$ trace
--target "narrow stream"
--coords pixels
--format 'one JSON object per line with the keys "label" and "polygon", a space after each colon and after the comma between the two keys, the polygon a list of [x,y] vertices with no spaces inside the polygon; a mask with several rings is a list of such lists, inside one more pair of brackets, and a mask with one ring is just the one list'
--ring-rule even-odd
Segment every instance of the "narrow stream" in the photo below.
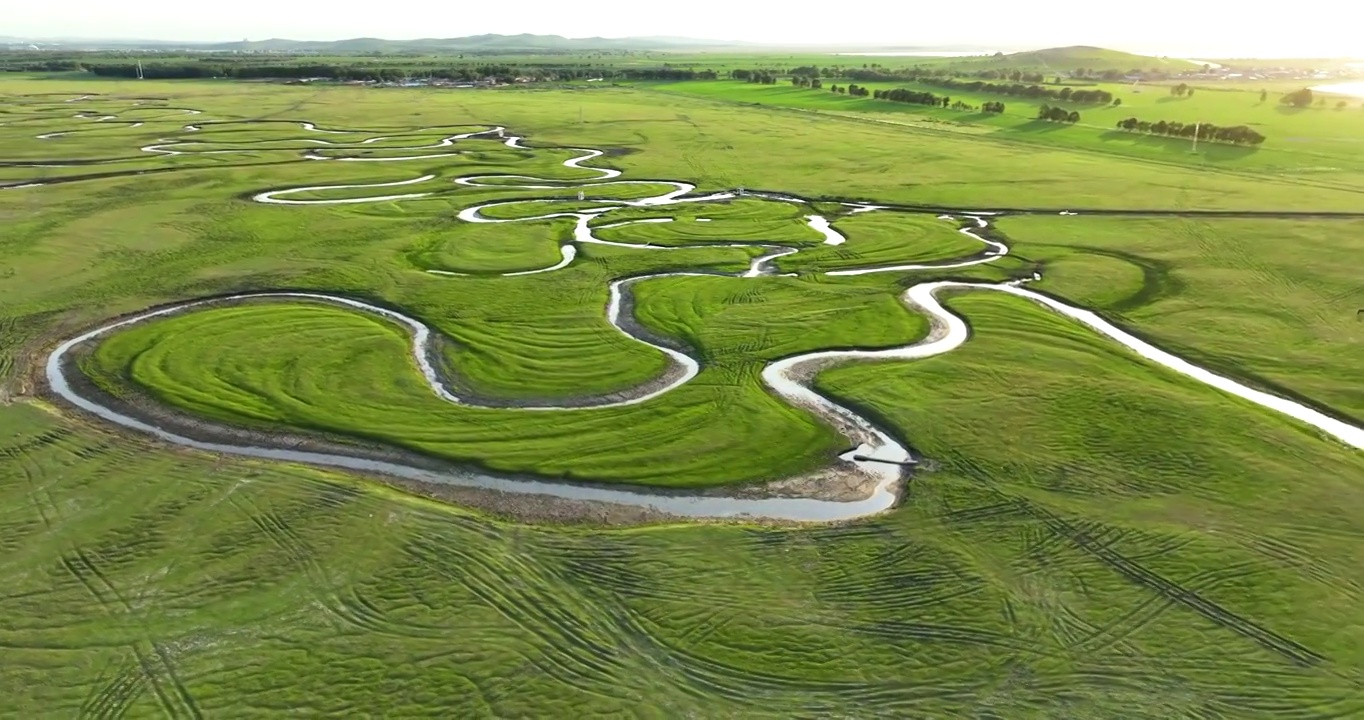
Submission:
{"label": "narrow stream", "polygon": [[[812,352],[772,362],[761,373],[766,386],[785,401],[808,410],[845,435],[856,448],[838,458],[841,469],[874,479],[875,489],[869,497],[854,502],[793,498],[760,499],[662,494],[640,487],[602,488],[538,480],[502,478],[472,471],[437,472],[401,464],[327,453],[198,441],[118,412],[76,392],[67,379],[69,351],[118,329],[156,318],[224,302],[268,299],[321,301],[377,315],[404,326],[411,333],[413,358],[433,393],[447,402],[520,411],[573,411],[647,403],[692,380],[701,370],[697,359],[634,334],[620,316],[631,285],[652,278],[714,274],[677,272],[618,279],[610,283],[606,319],[621,333],[666,355],[673,366],[667,383],[648,383],[609,400],[569,405],[480,405],[453,392],[432,363],[432,330],[422,322],[398,312],[355,300],[321,293],[265,292],[188,302],[104,325],[61,344],[47,358],[46,375],[52,390],[73,405],[113,423],[184,446],[207,451],[384,474],[426,482],[650,508],[676,516],[699,518],[757,518],[819,522],[849,520],[885,511],[896,503],[905,465],[915,462],[908,449],[884,429],[813,390],[807,383],[812,372],[827,365],[856,360],[907,360],[939,355],[959,347],[970,335],[965,321],[942,306],[936,295],[943,290],[995,291],[1026,299],[1089,327],[1149,360],[1225,392],[1301,421],[1357,449],[1364,449],[1364,430],[1293,401],[1248,387],[1154,347],[1089,311],[1022,287],[1026,280],[1000,284],[945,281],[924,282],[910,287],[901,298],[908,310],[929,316],[935,331],[924,341],[903,347],[875,350],[836,350]],[[570,265],[577,256],[577,245],[593,243],[657,251],[694,247],[757,247],[763,250],[738,277],[753,278],[779,274],[775,260],[799,252],[799,247],[759,242],[662,246],[597,239],[592,230],[646,222],[672,222],[664,218],[591,225],[616,209],[724,200],[746,195],[741,191],[692,196],[696,186],[686,182],[617,180],[621,171],[582,165],[605,154],[601,150],[581,149],[562,166],[598,174],[597,182],[569,182],[522,176],[471,176],[453,179],[454,184],[518,189],[591,188],[619,184],[672,186],[667,193],[636,200],[591,200],[601,208],[505,220],[485,217],[482,211],[500,205],[565,201],[561,198],[488,203],[463,210],[457,218],[470,223],[530,222],[554,218],[575,218],[573,242],[562,246],[560,262],[545,268],[506,274],[523,275],[551,272]],[[967,267],[992,262],[1008,254],[1008,246],[976,233],[990,226],[983,213],[969,213],[961,232],[981,242],[986,250],[970,259],[924,264],[903,264],[828,271],[828,276]],[[417,185],[437,179],[429,173],[414,179],[381,183],[301,187],[259,192],[254,201],[280,205],[319,205],[379,202],[425,197],[434,191],[368,197],[313,200],[282,199],[294,193]],[[448,147],[458,140],[495,135],[508,146],[525,149],[519,136],[506,136],[502,127],[447,137],[429,148]],[[804,219],[830,246],[848,242],[823,215],[809,214]],[[150,153],[179,154],[175,143],[142,148]],[[747,193],[751,196],[805,204],[804,200],[776,194]],[[855,212],[872,212],[880,207],[848,202]],[[301,125],[309,131],[340,134],[346,131],[322,130],[308,122]],[[522,180],[533,184],[513,185],[493,181]],[[400,161],[434,156],[373,159]],[[435,274],[458,275],[452,272],[432,270]]]}

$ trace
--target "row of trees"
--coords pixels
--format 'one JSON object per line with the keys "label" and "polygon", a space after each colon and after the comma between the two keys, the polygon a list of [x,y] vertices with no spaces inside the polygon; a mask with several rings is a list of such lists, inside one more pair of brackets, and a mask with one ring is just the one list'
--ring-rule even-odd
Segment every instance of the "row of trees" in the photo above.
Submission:
{"label": "row of trees", "polygon": [[865,87],[850,83],[846,88],[835,85],[831,87],[832,91],[838,93],[845,94],[856,97],[866,97],[870,95],[871,91]]}
{"label": "row of trees", "polygon": [[1187,123],[1160,121],[1153,123],[1132,117],[1118,122],[1116,126],[1124,131],[1172,137],[1184,138],[1241,145],[1260,145],[1266,138],[1262,134],[1244,125],[1224,127],[1206,123]]}
{"label": "row of trees", "polygon": [[1080,118],[1080,114],[1076,111],[1068,111],[1061,107],[1054,107],[1044,104],[1040,108],[1036,119],[1054,122],[1060,122],[1073,124],[1079,122]]}
{"label": "row of trees", "polygon": [[928,92],[915,91],[902,88],[888,90],[875,90],[873,94],[874,99],[886,100],[896,102],[944,107],[948,107],[950,103],[950,97],[940,97]]}
{"label": "row of trees", "polygon": [[0,71],[11,72],[57,72],[78,71],[84,69],[79,62],[72,60],[26,60],[24,61],[0,62]]}
{"label": "row of trees", "polygon": [[971,76],[986,79],[1008,80],[1017,83],[1042,83],[1045,79],[1043,74],[1038,72],[1028,72],[1017,70],[985,70],[972,73]]}
{"label": "row of trees", "polygon": [[1194,89],[1190,87],[1185,83],[1182,82],[1170,88],[1171,95],[1178,97],[1192,97],[1194,94]]}
{"label": "row of trees", "polygon": [[744,80],[748,82],[769,85],[776,84],[777,76],[768,71],[762,70],[734,69],[729,72],[730,79]]}
{"label": "row of trees", "polygon": [[1037,85],[1009,84],[996,84],[977,81],[962,81],[949,78],[925,78],[921,82],[943,88],[963,90],[969,92],[980,92],[1030,98],[1048,98],[1077,103],[1108,104],[1113,102],[1114,98],[1111,93],[1103,90],[1076,89],[1068,86],[1059,89]]}
{"label": "row of trees", "polygon": [[[638,67],[613,69],[567,68],[530,69],[509,67],[505,65],[478,65],[420,68],[391,66],[283,63],[252,65],[228,65],[201,62],[183,64],[161,63],[147,63],[143,65],[143,76],[150,79],[238,78],[245,79],[281,79],[318,78],[341,81],[398,82],[414,77],[456,81],[470,81],[488,79],[509,83],[520,77],[530,77],[537,80],[558,81],[595,77],[630,80],[713,80],[718,77],[713,70],[697,70],[666,67]],[[117,63],[82,66],[98,76],[134,78],[138,73],[136,64]]]}
{"label": "row of trees", "polygon": [[1005,112],[1005,104],[1001,102],[984,102],[980,108],[982,112],[986,113],[1001,114]]}

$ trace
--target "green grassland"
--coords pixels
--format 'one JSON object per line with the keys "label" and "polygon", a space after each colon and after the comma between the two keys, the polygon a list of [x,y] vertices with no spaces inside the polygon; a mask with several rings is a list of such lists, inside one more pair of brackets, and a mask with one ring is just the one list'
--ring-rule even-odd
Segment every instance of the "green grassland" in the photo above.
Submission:
{"label": "green grassland", "polygon": [[958,232],[956,223],[929,216],[916,214],[873,212],[843,217],[833,224],[834,229],[846,237],[848,241],[842,245],[821,247],[779,259],[778,264],[784,270],[799,272],[816,272],[849,268],[916,263],[940,262],[973,256],[986,248],[983,244]]}
{"label": "green grassland", "polygon": [[[848,83],[826,79],[826,89],[815,90],[783,84],[767,86],[737,81],[700,81],[649,84],[659,91],[713,99],[721,102],[746,103],[847,116],[923,130],[932,129],[980,141],[1017,142],[1123,156],[1154,162],[1287,178],[1325,187],[1364,188],[1364,147],[1358,140],[1364,128],[1364,115],[1358,102],[1350,102],[1351,109],[1344,112],[1333,107],[1289,108],[1278,104],[1282,93],[1301,87],[1301,83],[1280,88],[1251,84],[1207,89],[1196,84],[1193,97],[1174,97],[1166,86],[1098,83],[1091,87],[1110,91],[1122,105],[1089,105],[958,90],[911,82],[878,82],[858,83],[872,89],[906,88],[946,96],[978,107],[986,101],[1005,102],[1004,114],[988,114],[854,97],[829,91],[827,85]],[[1253,148],[1202,142],[1195,153],[1190,140],[1124,132],[1115,125],[1128,116],[1150,121],[1206,122],[1225,126],[1248,125],[1268,138],[1262,146]],[[1080,112],[1082,121],[1074,126],[1035,120],[1041,104],[1060,105]],[[1267,101],[1260,102],[1261,88],[1272,91]]]}
{"label": "green grassland", "polygon": [[[784,477],[822,465],[842,441],[831,431],[762,391],[757,375],[765,360],[831,346],[908,344],[924,333],[924,323],[897,306],[893,291],[803,287],[795,281],[777,279],[758,285],[720,278],[688,286],[683,305],[655,309],[654,295],[677,296],[675,280],[648,281],[640,299],[651,310],[640,315],[663,332],[687,322],[690,333],[706,332],[697,345],[711,362],[696,380],[654,401],[628,407],[553,414],[460,408],[433,397],[412,366],[406,338],[400,329],[338,309],[282,304],[203,311],[130,329],[102,344],[89,370],[111,381],[121,379],[152,390],[163,403],[229,422],[315,429],[334,434],[348,434],[501,470],[600,480],[626,480],[676,487]],[[507,317],[517,310],[547,315],[560,327],[518,339],[517,347],[479,347],[473,352],[501,365],[508,386],[514,386],[516,362],[547,365],[567,375],[566,389],[579,395],[578,375],[557,359],[566,352],[602,353],[601,344],[574,327],[584,324],[544,306],[545,284],[525,280],[526,294],[501,279],[450,286],[444,290],[495,317],[498,294],[515,300],[500,309]],[[636,373],[648,378],[663,371],[660,359],[636,350]],[[567,274],[560,282],[580,289],[593,284]],[[793,318],[784,328],[762,322],[774,316]],[[605,305],[604,286],[596,310],[599,315]]]}
{"label": "green grassland", "polygon": [[[707,242],[738,242],[747,243],[778,242],[796,247],[814,245],[823,241],[823,236],[808,226],[805,218],[810,209],[804,206],[781,201],[749,198],[738,198],[730,200],[690,203],[678,207],[648,208],[629,208],[595,219],[591,225],[599,227],[623,222],[639,223],[615,227],[605,227],[594,231],[594,236],[606,241],[653,244],[666,246],[689,245]],[[667,223],[637,221],[669,219]]]}
{"label": "green grassland", "polygon": [[[541,276],[491,277],[555,263],[572,218],[475,225],[454,218],[475,203],[556,197],[495,207],[487,214],[520,219],[664,192],[668,186],[606,186],[545,191],[455,185],[460,174],[509,173],[580,182],[596,174],[561,166],[575,147],[602,148],[625,179],[689,180],[703,193],[740,187],[879,202],[1051,208],[1053,212],[998,220],[1012,253],[998,264],[948,271],[836,278],[823,269],[966,258],[983,247],[932,214],[885,211],[830,217],[849,242],[827,247],[801,219],[809,207],[759,199],[616,211],[593,224],[666,216],[678,220],[598,231],[605,240],[703,245],[756,240],[804,247],[777,265],[797,278],[664,277],[636,283],[634,313],[648,330],[690,346],[706,368],[692,383],[638,406],[547,414],[450,406],[433,398],[411,361],[405,332],[370,316],[311,302],[260,302],[205,309],[135,326],[105,339],[80,367],[107,389],[148,394],[179,411],[245,426],[338,434],[504,471],[669,487],[713,487],[821,468],[847,441],[764,390],[757,375],[766,361],[820,348],[897,346],[925,336],[928,323],[896,299],[913,282],[946,276],[997,279],[1041,269],[1039,289],[1091,308],[1185,357],[1353,419],[1363,417],[1358,220],[1057,216],[1056,208],[1358,210],[1361,189],[1351,157],[1313,174],[1315,157],[1284,149],[1284,171],[1252,159],[1157,158],[1049,138],[1092,130],[959,132],[912,108],[905,125],[694,94],[688,86],[444,93],[199,82],[21,80],[0,80],[6,101],[40,92],[119,94],[0,126],[1,159],[136,158],[82,169],[0,167],[0,181],[106,176],[0,192],[0,627],[2,714],[18,717],[339,715],[641,717],[1335,718],[1364,714],[1363,517],[1364,457],[1292,421],[1152,366],[1092,333],[1017,299],[969,291],[945,300],[972,324],[973,338],[955,352],[921,361],[840,366],[818,375],[818,387],[877,419],[927,459],[898,509],[871,519],[831,527],[527,525],[415,497],[362,476],[178,450],[88,419],[42,398],[34,370],[56,341],[123,312],[219,293],[292,288],[352,296],[403,310],[449,339],[445,359],[464,385],[486,397],[543,399],[609,392],[657,377],[663,356],[619,334],[603,317],[611,280],[672,270],[741,273],[757,250],[711,246],[662,252],[583,244],[573,265]],[[419,128],[503,124],[537,151],[514,150],[492,140],[461,141],[462,156],[387,164],[303,160],[299,138],[342,139],[283,123],[213,126],[220,119],[271,119],[438,139]],[[92,125],[68,116],[154,96],[205,115],[39,141],[33,135]],[[267,206],[248,199],[268,189],[408,180],[430,173],[427,184],[288,195],[315,199],[432,192],[421,199],[353,205]],[[144,135],[251,148],[248,154],[141,157]],[[1295,130],[1315,139],[1347,127],[1317,124]]]}
{"label": "green grassland", "polygon": [[1002,219],[1000,226],[1014,242],[1014,252],[1044,266],[1044,278],[1037,288],[1065,296],[1137,328],[1161,345],[1209,366],[1231,369],[1279,392],[1292,392],[1359,422],[1364,416],[1364,324],[1356,315],[1364,306],[1364,279],[1354,258],[1364,257],[1364,224],[1357,220],[1304,221],[1284,220],[1125,219],[1066,217],[1017,217]]}

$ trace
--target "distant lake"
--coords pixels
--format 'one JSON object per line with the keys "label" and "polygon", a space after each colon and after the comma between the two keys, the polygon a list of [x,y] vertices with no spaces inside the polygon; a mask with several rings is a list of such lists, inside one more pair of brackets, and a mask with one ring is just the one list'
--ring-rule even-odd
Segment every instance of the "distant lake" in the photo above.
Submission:
{"label": "distant lake", "polygon": [[1341,83],[1317,86],[1310,88],[1315,92],[1351,96],[1359,98],[1364,98],[1364,82],[1351,82],[1349,83]]}

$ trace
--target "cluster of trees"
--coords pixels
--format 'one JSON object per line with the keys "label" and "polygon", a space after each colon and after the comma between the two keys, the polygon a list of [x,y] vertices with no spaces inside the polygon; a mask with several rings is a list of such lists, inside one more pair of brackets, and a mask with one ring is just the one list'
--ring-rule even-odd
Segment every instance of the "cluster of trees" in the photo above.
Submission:
{"label": "cluster of trees", "polygon": [[798,87],[805,87],[813,89],[819,89],[823,87],[821,79],[817,77],[796,75],[791,78],[792,85]]}
{"label": "cluster of trees", "polygon": [[1102,90],[1090,90],[1065,87],[1059,89],[1037,85],[1009,84],[996,84],[977,81],[962,81],[949,78],[925,78],[921,82],[943,88],[963,90],[969,92],[980,92],[1030,98],[1050,98],[1066,102],[1104,104],[1110,104],[1114,99],[1112,93]]}
{"label": "cluster of trees", "polygon": [[1001,70],[988,70],[978,71],[970,74],[971,77],[977,77],[983,79],[991,79],[1006,80],[1018,83],[1042,83],[1045,79],[1043,74],[1038,72],[1026,72],[1018,70]]}
{"label": "cluster of trees", "polygon": [[1171,87],[1171,94],[1177,97],[1192,97],[1194,94],[1194,89],[1183,82]]}
{"label": "cluster of trees", "polygon": [[[1299,108],[1305,108],[1310,106],[1313,101],[1313,93],[1309,88],[1304,88],[1285,95],[1281,99],[1281,104],[1289,105]],[[1262,91],[1262,98],[1265,96]]]}
{"label": "cluster of trees", "polygon": [[764,70],[735,69],[730,71],[729,74],[732,79],[744,80],[748,82],[769,85],[776,84],[777,80],[776,75],[768,71]]}
{"label": "cluster of trees", "polygon": [[639,79],[648,80],[715,80],[719,77],[714,70],[698,70],[662,67],[658,68],[623,68],[606,72],[587,73],[597,77],[633,80]]}
{"label": "cluster of trees", "polygon": [[986,113],[1001,114],[1005,112],[1005,105],[1001,102],[984,102],[980,108],[982,112]]}
{"label": "cluster of trees", "polygon": [[1244,125],[1223,127],[1207,123],[1184,124],[1186,123],[1161,121],[1154,123],[1139,120],[1133,117],[1118,122],[1117,127],[1122,130],[1171,137],[1185,138],[1242,145],[1260,145],[1266,138],[1262,134]]}
{"label": "cluster of trees", "polygon": [[948,107],[950,103],[950,97],[940,97],[928,92],[922,92],[900,88],[889,90],[875,90],[873,94],[874,99],[886,100],[905,103],[944,107]]}
{"label": "cluster of trees", "polygon": [[[1315,97],[1312,91],[1306,87],[1283,96],[1279,102],[1284,105],[1289,105],[1296,108],[1306,108],[1311,106],[1315,100],[1317,107],[1326,107],[1327,97]],[[1337,110],[1344,110],[1349,106],[1347,101],[1342,100],[1337,102],[1335,106]],[[1260,96],[1261,102],[1266,102],[1269,92],[1262,90]]]}
{"label": "cluster of trees", "polygon": [[1073,124],[1079,122],[1080,118],[1080,114],[1076,111],[1068,111],[1061,107],[1054,107],[1044,104],[1040,108],[1036,119],[1056,122],[1061,122]]}
{"label": "cluster of trees", "polygon": [[856,97],[866,97],[870,95],[871,91],[865,87],[850,83],[846,88],[835,85],[831,87],[831,91]]}
{"label": "cluster of trees", "polygon": [[[182,79],[228,77],[248,79],[274,79],[319,78],[344,81],[399,81],[407,79],[411,74],[407,68],[325,64],[223,65],[203,62],[191,64],[148,63],[143,65],[143,76],[149,79]],[[450,80],[471,80],[490,77],[504,77],[509,80],[514,77],[508,68],[472,66],[460,68],[440,68],[423,72],[424,76]],[[135,64],[86,65],[85,69],[99,76],[132,78],[137,76],[138,70]]]}
{"label": "cluster of trees", "polygon": [[0,71],[11,72],[59,72],[78,71],[84,69],[79,62],[72,60],[22,60],[9,62],[0,62]]}
{"label": "cluster of trees", "polygon": [[[329,63],[265,63],[252,65],[214,62],[174,63],[152,62],[143,64],[143,76],[150,79],[235,78],[246,79],[283,79],[316,78],[340,81],[399,82],[412,78],[426,78],[455,81],[493,80],[507,84],[519,78],[547,81],[561,81],[594,77],[629,80],[713,80],[717,78],[715,71],[668,67],[593,68],[589,67],[515,67],[503,64],[465,65],[454,66],[348,65]],[[99,76],[137,78],[137,64],[121,63],[87,64],[82,68]]]}

